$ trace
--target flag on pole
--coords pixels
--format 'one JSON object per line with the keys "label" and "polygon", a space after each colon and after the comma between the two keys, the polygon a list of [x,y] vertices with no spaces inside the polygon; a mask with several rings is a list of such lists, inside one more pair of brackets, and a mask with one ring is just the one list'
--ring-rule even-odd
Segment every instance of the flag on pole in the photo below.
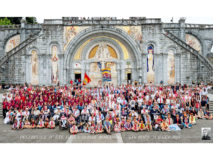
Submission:
{"label": "flag on pole", "polygon": [[83,85],[85,85],[91,82],[91,80],[89,76],[85,73],[83,83]]}

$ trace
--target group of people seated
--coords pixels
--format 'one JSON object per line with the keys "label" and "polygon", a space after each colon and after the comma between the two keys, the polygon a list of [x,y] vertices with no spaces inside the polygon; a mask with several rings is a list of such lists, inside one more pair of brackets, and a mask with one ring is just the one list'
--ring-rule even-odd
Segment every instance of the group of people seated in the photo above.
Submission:
{"label": "group of people seated", "polygon": [[11,87],[8,93],[3,94],[3,108],[4,124],[12,124],[12,129],[24,129],[45,128],[54,129],[58,124],[60,129],[67,129],[72,135],[81,132],[96,134],[105,132],[110,135],[112,131],[116,132],[133,131],[170,131],[175,128],[177,129],[190,128],[195,125],[197,119],[203,119],[210,120],[213,118],[211,113],[209,111],[209,100],[207,94],[208,87],[205,85],[196,85],[192,86],[182,85],[167,86],[141,85],[123,85],[115,87],[111,85],[100,87],[88,88],[79,84],[78,85],[64,86],[38,86],[34,87],[30,85],[28,86],[21,86]]}

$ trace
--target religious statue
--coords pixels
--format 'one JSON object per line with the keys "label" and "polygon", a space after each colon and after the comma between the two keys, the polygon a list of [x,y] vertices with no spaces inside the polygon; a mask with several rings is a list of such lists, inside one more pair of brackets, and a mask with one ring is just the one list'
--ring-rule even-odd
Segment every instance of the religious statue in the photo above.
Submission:
{"label": "religious statue", "polygon": [[103,59],[101,60],[106,59],[112,58],[108,49],[108,47],[106,43],[102,42],[99,44],[99,45],[98,49],[94,58],[99,59]]}
{"label": "religious statue", "polygon": [[53,84],[57,84],[58,82],[58,61],[57,50],[57,46],[53,45],[55,46],[52,46],[52,60],[51,58],[52,64],[52,82]]}
{"label": "religious statue", "polygon": [[153,84],[154,80],[154,74],[155,76],[154,69],[154,62],[153,49],[151,48],[149,49],[148,49],[147,64],[147,79],[148,83],[152,82]]}
{"label": "religious statue", "polygon": [[31,77],[31,81],[32,85],[37,85],[38,83],[38,58],[37,53],[34,49],[32,52],[31,62],[32,68]]}
{"label": "religious statue", "polygon": [[168,84],[174,84],[175,82],[175,64],[174,53],[171,49],[168,53]]}

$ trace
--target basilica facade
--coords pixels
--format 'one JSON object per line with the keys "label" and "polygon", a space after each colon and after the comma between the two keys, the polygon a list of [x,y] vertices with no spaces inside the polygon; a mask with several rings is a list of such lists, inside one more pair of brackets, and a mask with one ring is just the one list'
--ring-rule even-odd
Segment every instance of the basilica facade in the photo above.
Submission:
{"label": "basilica facade", "polygon": [[103,84],[101,70],[107,68],[111,68],[111,79],[110,83],[117,85],[125,84],[131,82],[160,84],[162,82],[169,85],[177,83],[188,84],[196,83],[201,81],[208,82],[212,81],[213,71],[213,25],[193,24],[185,23],[185,19],[181,18],[178,23],[164,23],[158,18],[153,19],[142,17],[131,17],[128,19],[118,19],[114,17],[95,17],[91,18],[67,17],[60,19],[47,19],[41,24],[26,24],[25,19],[22,20],[21,25],[5,26],[0,26],[0,81],[3,82],[17,84],[29,83],[33,85],[55,85],[59,83],[62,85],[69,84],[70,80],[83,79],[85,72],[91,79],[91,83],[87,86],[95,86]]}

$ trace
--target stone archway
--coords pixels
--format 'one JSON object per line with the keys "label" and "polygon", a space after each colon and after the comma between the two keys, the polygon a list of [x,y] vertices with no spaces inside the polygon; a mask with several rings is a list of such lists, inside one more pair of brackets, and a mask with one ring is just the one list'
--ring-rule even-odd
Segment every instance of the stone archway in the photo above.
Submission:
{"label": "stone archway", "polygon": [[[120,77],[120,72],[118,72],[117,65],[119,65],[120,61],[121,61],[120,58],[119,53],[118,53],[116,48],[112,47],[111,44],[108,43],[104,41],[100,41],[91,47],[88,51],[88,53],[85,60],[85,63],[87,63],[87,70],[86,70],[89,75],[91,79],[92,80],[90,85],[92,86],[96,86],[98,84],[104,84],[111,83],[115,85],[119,84],[118,83],[118,77]],[[108,81],[103,81],[102,76],[102,72],[100,72],[104,69],[109,69],[111,74],[111,81],[107,82]]]}
{"label": "stone archway", "polygon": [[[134,66],[133,70],[135,74],[133,72],[133,80],[137,79],[139,77],[137,76],[142,76],[141,63],[140,47],[130,36],[120,29],[116,28],[103,28],[98,27],[94,28],[89,28],[82,31],[74,37],[70,43],[68,44],[67,49],[65,52],[64,75],[64,81],[67,83],[72,79],[74,78],[74,70],[73,66],[74,58],[74,54],[81,45],[86,41],[96,36],[105,36],[112,37],[115,39],[117,39],[123,43],[124,43],[132,55],[130,56],[134,57],[134,61],[133,66]],[[114,62],[116,62],[116,68],[119,73],[120,71],[120,74],[118,74],[119,84],[123,83],[125,80],[125,63],[126,62],[121,59],[118,60]],[[86,71],[88,71],[89,67],[88,61],[89,62],[92,60],[87,60],[83,58],[77,62],[80,63],[81,67],[81,75],[83,76]],[[86,53],[86,52],[83,52],[83,56],[84,58]],[[119,47],[115,47],[118,51],[119,51]],[[123,57],[122,53],[119,57]],[[112,62],[114,61],[109,61]]]}

